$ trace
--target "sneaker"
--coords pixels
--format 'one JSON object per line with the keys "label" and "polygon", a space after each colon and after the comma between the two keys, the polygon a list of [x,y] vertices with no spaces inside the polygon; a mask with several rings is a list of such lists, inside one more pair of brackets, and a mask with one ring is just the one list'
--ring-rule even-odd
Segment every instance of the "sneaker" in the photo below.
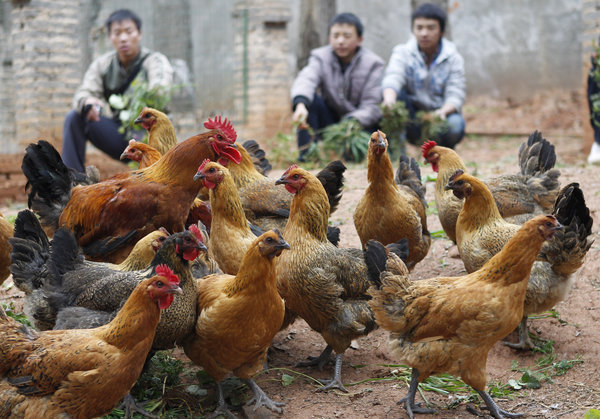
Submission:
{"label": "sneaker", "polygon": [[600,164],[600,144],[594,142],[587,160],[589,164]]}

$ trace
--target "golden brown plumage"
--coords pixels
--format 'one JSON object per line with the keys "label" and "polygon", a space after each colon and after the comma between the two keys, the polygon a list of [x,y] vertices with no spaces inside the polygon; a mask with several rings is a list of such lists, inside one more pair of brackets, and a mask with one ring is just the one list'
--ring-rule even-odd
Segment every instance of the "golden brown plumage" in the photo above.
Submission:
{"label": "golden brown plumage", "polygon": [[135,289],[115,318],[108,324],[95,329],[62,330],[38,332],[8,318],[0,306],[0,417],[21,418],[59,417],[90,418],[109,413],[128,392],[138,378],[152,344],[161,309],[167,309],[173,300],[173,294],[181,292],[178,279],[168,268],[161,270],[157,267],[157,275],[141,282]]}
{"label": "golden brown plumage", "polygon": [[162,155],[160,152],[150,145],[131,139],[128,145],[123,152],[120,157],[121,160],[128,159],[138,163],[138,169],[142,169],[147,167],[159,160]]}
{"label": "golden brown plumage", "polygon": [[[521,144],[518,155],[519,159],[520,173],[513,175],[503,175],[484,181],[491,190],[502,217],[507,218],[512,217],[509,221],[520,224],[534,215],[551,212],[552,208],[560,187],[558,180],[561,171],[553,168],[556,158],[553,145],[543,138],[540,132],[536,131],[530,135],[527,141]],[[443,228],[447,235],[452,241],[456,242],[455,226],[462,202],[454,197],[452,193],[444,189],[450,177],[456,170],[460,169],[466,172],[466,167],[459,155],[453,150],[445,147],[437,146],[433,140],[422,145],[422,153],[426,162],[431,164],[433,169],[438,175],[435,186],[435,199],[438,215]]]}
{"label": "golden brown plumage", "polygon": [[227,408],[222,398],[221,380],[231,373],[245,380],[255,393],[256,407],[263,405],[280,413],[282,404],[271,401],[251,378],[261,370],[266,360],[267,350],[273,338],[280,328],[283,320],[285,307],[276,285],[275,266],[275,258],[290,247],[278,231],[269,231],[255,239],[244,255],[238,273],[234,276],[225,274],[208,276],[198,280],[198,317],[193,338],[184,343],[185,354],[194,362],[202,367],[217,382],[220,398],[218,410],[225,414]]}
{"label": "golden brown plumage", "polygon": [[[578,184],[572,183],[561,189],[552,213],[565,228],[544,244],[537,261],[533,265],[527,288],[523,317],[519,330],[519,342],[515,344],[507,343],[511,347],[519,349],[533,349],[534,345],[529,336],[527,326],[527,315],[543,312],[550,309],[566,298],[571,287],[573,274],[583,263],[585,256],[593,241],[587,237],[591,234],[593,222]],[[479,269],[509,241],[519,229],[518,225],[509,223],[501,217],[491,193],[485,184],[477,179],[458,170],[450,179],[446,187],[454,193],[456,197],[465,201],[457,221],[456,229],[458,249],[468,273]]]}
{"label": "golden brown plumage", "polygon": [[529,274],[544,241],[551,238],[560,225],[554,216],[540,215],[525,223],[504,248],[479,270],[465,276],[452,278],[446,277],[412,281],[404,274],[382,273],[380,286],[371,288],[370,293],[373,297],[370,303],[378,323],[382,328],[390,331],[391,348],[398,361],[414,368],[409,393],[403,401],[411,418],[413,411],[423,413],[427,412],[415,407],[414,399],[418,383],[434,374],[447,373],[459,376],[480,394],[494,417],[501,418],[504,413],[485,392],[487,355],[492,346],[516,327],[521,319]]}
{"label": "golden brown plumage", "polygon": [[[215,161],[222,155],[239,162],[239,153],[231,146],[236,137],[233,127],[226,121],[217,120],[204,123],[210,131],[197,135],[177,144],[154,164],[146,168],[121,174],[96,184],[71,188],[67,181],[63,182],[65,188],[59,196],[59,204],[48,205],[56,200],[51,187],[45,185],[56,183],[54,178],[48,176],[48,170],[32,177],[32,170],[27,170],[29,182],[33,185],[31,193],[35,195],[50,194],[47,198],[41,197],[33,207],[53,208],[55,213],[59,213],[58,225],[73,230],[86,255],[92,259],[118,263],[124,259],[138,239],[162,226],[172,232],[182,231],[191,206],[201,186],[193,177],[202,161],[207,158]],[[28,151],[32,153],[36,145],[29,145]],[[27,153],[22,164],[27,164]]]}
{"label": "golden brown plumage", "polygon": [[134,122],[134,123],[139,124],[148,131],[148,145],[152,147],[161,155],[163,155],[178,143],[174,127],[167,115],[153,108],[145,107],[142,110]]}
{"label": "golden brown plumage", "polygon": [[[218,163],[205,160],[199,168],[195,178],[201,180],[203,185],[208,189],[212,214],[211,228],[208,242],[209,254],[218,264],[223,272],[232,275],[237,273],[246,250],[252,245],[256,238],[250,229],[241,204],[236,186],[229,170]],[[232,167],[237,166],[233,163]]]}
{"label": "golden brown plumage", "polygon": [[296,166],[291,166],[276,183],[284,184],[287,190],[294,194],[288,221],[283,234],[292,248],[277,260],[277,276],[279,292],[284,299],[291,319],[294,314],[303,318],[315,331],[319,332],[327,343],[327,347],[320,357],[313,363],[307,363],[303,365],[323,365],[327,360],[332,350],[336,352],[336,365],[333,379],[322,389],[337,388],[345,391],[341,378],[342,355],[353,339],[366,335],[376,327],[372,313],[367,303],[369,298],[366,292],[370,284],[362,249],[341,249],[328,242],[326,237],[329,217],[329,201],[322,184],[314,175]]}
{"label": "golden brown plumage", "polygon": [[401,158],[399,171],[406,173],[406,177],[410,177],[412,182],[407,184],[396,184],[391,160],[387,152],[388,143],[385,134],[379,130],[371,135],[369,144],[367,174],[369,183],[354,212],[354,223],[359,237],[363,246],[371,239],[376,240],[385,245],[406,238],[409,244],[409,251],[407,265],[410,269],[427,255],[432,240],[427,228],[425,193],[425,188],[422,186],[418,166],[414,160],[410,161],[407,157]]}
{"label": "golden brown plumage", "polygon": [[10,274],[9,265],[10,267],[11,261],[10,257],[11,247],[9,241],[10,238],[13,237],[13,227],[10,222],[9,223],[0,212],[0,285],[7,279]]}

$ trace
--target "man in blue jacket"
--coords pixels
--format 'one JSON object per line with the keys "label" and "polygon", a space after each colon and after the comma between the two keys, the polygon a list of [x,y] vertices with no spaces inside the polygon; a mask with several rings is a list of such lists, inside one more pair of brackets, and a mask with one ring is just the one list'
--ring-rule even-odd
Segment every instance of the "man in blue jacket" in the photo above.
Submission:
{"label": "man in blue jacket", "polygon": [[[345,118],[355,118],[365,130],[375,130],[382,115],[378,105],[381,101],[381,81],[385,64],[384,60],[369,50],[361,46],[363,39],[363,26],[358,17],[351,13],[341,13],[334,17],[329,24],[329,45],[312,50],[306,67],[302,69],[295,80],[291,89],[291,95],[293,107],[293,121],[300,123],[298,133],[299,160],[303,162],[303,157],[312,141],[318,140],[318,131]],[[309,125],[316,135],[312,139],[307,129]]]}
{"label": "man in blue jacket", "polygon": [[[448,122],[448,130],[435,139],[440,145],[452,148],[463,139],[465,128],[465,121],[461,114],[461,108],[464,103],[466,86],[465,80],[464,61],[453,43],[443,37],[446,21],[446,14],[439,6],[426,2],[414,10],[411,17],[413,37],[406,43],[397,45],[393,50],[382,81],[384,106],[391,106],[398,100],[403,100],[414,122],[416,111],[432,112]],[[418,141],[421,135],[421,123],[415,122],[407,125],[406,136],[408,141],[414,143]]]}

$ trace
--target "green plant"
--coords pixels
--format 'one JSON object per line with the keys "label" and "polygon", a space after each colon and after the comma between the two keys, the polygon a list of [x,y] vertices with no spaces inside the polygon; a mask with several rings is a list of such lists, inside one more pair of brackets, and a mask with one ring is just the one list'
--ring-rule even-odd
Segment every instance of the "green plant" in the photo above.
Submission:
{"label": "green plant", "polygon": [[120,95],[114,94],[109,97],[108,101],[111,107],[119,112],[118,114],[121,125],[119,132],[124,133],[130,128],[140,129],[134,122],[144,107],[150,107],[164,112],[171,101],[173,91],[178,87],[174,87],[157,86],[150,88],[147,82],[135,79],[131,84],[130,88],[126,94]]}
{"label": "green plant", "polygon": [[[370,136],[367,132],[363,131],[362,127],[358,121],[352,118],[347,118],[336,124],[332,124],[321,131],[322,141],[315,145],[321,147],[324,152],[329,155],[328,157],[334,156],[338,158],[342,158],[356,162],[362,161],[365,157],[367,153]],[[311,151],[309,148],[309,156]]]}
{"label": "green plant", "polygon": [[406,126],[410,120],[410,115],[403,101],[399,101],[391,106],[380,106],[382,113],[382,118],[380,123],[381,129],[386,134],[388,141],[388,152],[392,161],[396,161],[400,155],[406,154],[406,138],[404,133]]}
{"label": "green plant", "polygon": [[433,112],[420,111],[416,113],[416,119],[420,120],[421,124],[421,137],[418,144],[415,145],[420,146],[426,141],[432,139],[434,140],[444,133],[448,131],[448,124],[446,120],[433,113]]}
{"label": "green plant", "polygon": [[2,307],[7,315],[11,317],[17,321],[30,327],[34,327],[32,325],[27,318],[24,313],[15,311],[15,306],[13,302],[9,302],[8,304],[2,303]]}

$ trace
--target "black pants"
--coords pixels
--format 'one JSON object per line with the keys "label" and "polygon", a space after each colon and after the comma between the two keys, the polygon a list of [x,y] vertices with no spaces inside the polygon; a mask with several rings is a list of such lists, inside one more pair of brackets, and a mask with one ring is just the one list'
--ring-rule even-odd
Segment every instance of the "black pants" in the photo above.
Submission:
{"label": "black pants", "polygon": [[110,118],[101,116],[101,120],[93,123],[74,110],[72,110],[66,115],[63,132],[63,139],[62,158],[66,166],[84,172],[85,170],[85,156],[87,139],[96,147],[114,159],[119,160],[121,154],[128,145],[126,138],[127,133],[119,134],[120,123]]}

